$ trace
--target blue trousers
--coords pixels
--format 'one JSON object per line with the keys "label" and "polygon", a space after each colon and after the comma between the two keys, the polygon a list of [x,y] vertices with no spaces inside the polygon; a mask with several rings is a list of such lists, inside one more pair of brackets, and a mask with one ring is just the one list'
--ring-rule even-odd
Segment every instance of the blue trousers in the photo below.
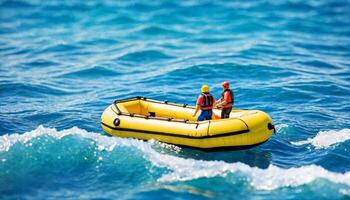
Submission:
{"label": "blue trousers", "polygon": [[212,110],[202,110],[200,115],[199,116],[197,120],[199,121],[210,120],[212,119]]}

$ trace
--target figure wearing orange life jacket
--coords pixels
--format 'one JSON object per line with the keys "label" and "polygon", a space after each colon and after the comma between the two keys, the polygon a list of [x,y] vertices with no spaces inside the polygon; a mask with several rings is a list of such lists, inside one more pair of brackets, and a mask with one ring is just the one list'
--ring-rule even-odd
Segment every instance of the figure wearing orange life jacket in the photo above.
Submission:
{"label": "figure wearing orange life jacket", "polygon": [[208,92],[205,92],[201,93],[201,94],[197,100],[197,105],[199,105],[201,110],[210,110],[212,109],[214,104],[213,102],[215,101],[213,96]]}
{"label": "figure wearing orange life jacket", "polygon": [[222,84],[223,90],[221,99],[217,102],[216,106],[222,108],[221,117],[222,119],[227,118],[229,118],[229,116],[232,110],[232,108],[234,104],[234,95],[232,91],[232,90],[229,89],[229,83],[226,81],[225,80]]}
{"label": "figure wearing orange life jacket", "polygon": [[211,120],[212,118],[212,110],[215,103],[215,99],[214,98],[209,92],[209,88],[207,85],[203,85],[201,89],[201,95],[199,95],[199,96],[196,103],[196,109],[194,115],[193,113],[193,117],[196,116],[197,112],[200,110],[201,110],[201,114],[198,116],[197,120],[200,121],[207,120]]}

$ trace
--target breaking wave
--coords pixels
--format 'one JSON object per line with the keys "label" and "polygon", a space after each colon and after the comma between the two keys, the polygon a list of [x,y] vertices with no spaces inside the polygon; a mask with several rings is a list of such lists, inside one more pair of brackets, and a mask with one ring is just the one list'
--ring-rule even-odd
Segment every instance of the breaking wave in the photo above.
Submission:
{"label": "breaking wave", "polygon": [[328,131],[322,131],[317,134],[314,138],[307,138],[309,139],[303,141],[291,142],[294,145],[300,146],[301,145],[309,144],[313,145],[313,146],[318,149],[331,147],[330,146],[332,145],[344,142],[348,140],[350,140],[350,129],[343,129],[339,131],[332,130]]}
{"label": "breaking wave", "polygon": [[[128,146],[140,150],[144,158],[156,167],[169,169],[169,171],[165,172],[156,180],[160,182],[176,182],[187,181],[201,178],[220,177],[224,178],[229,174],[242,174],[249,183],[258,190],[273,190],[282,187],[294,187],[310,183],[319,179],[324,179],[339,184],[344,184],[350,186],[350,172],[343,173],[337,173],[329,171],[320,166],[314,165],[310,165],[294,168],[284,169],[271,164],[267,169],[263,169],[256,167],[251,167],[243,163],[238,162],[234,163],[229,163],[222,161],[211,161],[197,160],[190,158],[180,158],[175,155],[171,155],[155,150],[154,146],[159,143],[155,141],[144,142],[136,139],[125,139],[107,136],[91,132],[75,127],[61,131],[51,128],[46,128],[40,125],[37,129],[23,134],[16,134],[4,135],[0,137],[0,152],[4,152],[11,151],[11,147],[17,143],[29,144],[35,138],[43,136],[50,136],[58,140],[69,135],[73,135],[96,142],[98,150],[111,152],[119,146]],[[160,143],[159,147],[165,149],[169,149],[176,154],[180,152],[180,148],[173,145],[169,145]],[[348,128],[337,133],[348,135]],[[332,133],[326,131],[327,135]]]}

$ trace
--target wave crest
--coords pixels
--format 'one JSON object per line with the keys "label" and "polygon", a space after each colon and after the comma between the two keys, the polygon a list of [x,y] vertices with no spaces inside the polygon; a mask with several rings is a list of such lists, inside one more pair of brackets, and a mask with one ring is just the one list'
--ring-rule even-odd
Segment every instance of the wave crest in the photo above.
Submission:
{"label": "wave crest", "polygon": [[255,167],[249,167],[248,165],[241,163],[235,163],[231,164],[219,161],[212,161],[208,162],[206,161],[184,160],[180,162],[174,163],[169,167],[174,171],[171,173],[165,175],[158,180],[162,182],[185,181],[201,178],[208,178],[218,176],[225,176],[229,173],[241,173],[247,176],[250,184],[257,189],[262,190],[273,190],[282,187],[294,187],[310,183],[318,179],[325,179],[335,183],[350,185],[350,171],[343,174],[328,171],[320,166],[312,165],[305,166],[298,168],[283,169],[273,165],[271,165],[266,169],[262,169]]}
{"label": "wave crest", "polygon": [[299,146],[307,144],[312,144],[315,148],[319,149],[323,148],[327,148],[334,144],[345,142],[345,141],[350,140],[350,129],[342,129],[344,130],[336,131],[332,130],[328,131],[322,131],[317,134],[314,138],[307,138],[309,139],[303,141],[291,142],[294,145]]}
{"label": "wave crest", "polygon": [[0,136],[0,151],[9,151],[14,144],[18,142],[26,143],[35,138],[46,135],[59,139],[69,135],[74,135],[95,141],[99,151],[108,151],[110,152],[118,146],[128,146],[137,149],[141,151],[145,160],[149,161],[152,165],[156,167],[169,169],[169,173],[163,174],[156,180],[160,182],[172,182],[193,180],[201,178],[224,177],[228,174],[243,174],[251,185],[257,189],[262,190],[273,190],[282,187],[294,187],[310,183],[318,179],[325,179],[332,182],[340,184],[350,185],[350,171],[343,174],[329,171],[320,166],[312,165],[304,166],[297,168],[293,168],[285,169],[272,165],[265,169],[250,166],[239,162],[233,163],[229,163],[222,161],[211,161],[197,160],[190,158],[182,158],[175,155],[164,154],[164,151],[158,152],[153,146],[171,150],[173,152],[178,153],[182,150],[171,145],[160,145],[155,141],[144,142],[136,139],[124,139],[116,137],[105,136],[98,133],[89,132],[83,129],[75,127],[61,131],[57,131],[56,129],[39,126],[37,129],[23,134],[13,134]]}
{"label": "wave crest", "polygon": [[90,139],[100,144],[98,148],[100,150],[107,150],[112,151],[116,145],[121,145],[127,145],[125,146],[136,145],[133,143],[142,142],[134,139],[132,143],[132,141],[128,139],[124,140],[120,138],[115,138],[111,139],[111,137],[101,135],[97,133],[89,132],[83,129],[76,127],[59,131],[53,128],[46,128],[41,125],[33,131],[27,132],[23,134],[7,134],[0,137],[0,151],[9,151],[12,146],[17,142],[26,143],[35,138],[46,135],[59,139],[69,135],[75,135],[79,136],[83,138]]}

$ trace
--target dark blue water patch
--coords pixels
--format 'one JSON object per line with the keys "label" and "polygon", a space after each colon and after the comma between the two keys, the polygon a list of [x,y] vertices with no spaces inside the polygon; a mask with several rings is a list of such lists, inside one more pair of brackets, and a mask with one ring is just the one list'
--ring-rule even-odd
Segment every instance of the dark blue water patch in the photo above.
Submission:
{"label": "dark blue water patch", "polygon": [[[79,114],[77,113],[73,115],[71,114],[64,114],[64,117],[60,118],[52,119],[53,120],[49,123],[45,122],[44,124],[47,124],[48,127],[56,127],[61,130],[66,129],[73,127],[77,127],[81,128],[85,130],[102,133],[103,132],[101,126],[100,121],[100,117],[96,116],[97,115],[91,116],[89,115],[91,114],[84,115],[86,114]],[[71,127],[67,126],[66,121],[70,121],[72,126]],[[44,123],[37,122],[35,125],[37,126],[42,124]]]}
{"label": "dark blue water patch", "polygon": [[[174,16],[176,13],[176,15],[183,16],[189,20],[207,21],[214,20],[216,16],[220,16],[220,13],[224,12],[228,12],[230,10],[224,10],[220,5],[222,4],[218,4],[214,2],[198,2],[188,3],[184,2],[186,3],[179,3],[179,8],[174,12]],[[208,15],[208,13],[215,13],[215,15],[213,16]]]}
{"label": "dark blue water patch", "polygon": [[130,25],[136,25],[140,23],[140,21],[136,18],[129,16],[119,16],[114,18],[105,20],[101,22],[104,25],[111,25],[116,26],[125,25],[126,27],[130,27]]}
{"label": "dark blue water patch", "polygon": [[[247,83],[245,82],[239,84],[239,89],[235,92],[241,96],[236,100],[240,100],[246,102],[254,102],[262,100],[272,103],[269,105],[277,107],[271,102],[276,102],[276,104],[286,104],[284,105],[292,104],[297,106],[302,105],[315,98],[311,92],[305,92],[296,88],[291,88],[290,86],[282,87],[276,86],[278,87],[273,87],[259,86],[259,84],[251,84],[256,86],[256,88],[248,88],[243,85]],[[265,81],[260,81],[257,83],[263,84]]]}
{"label": "dark blue water patch", "polygon": [[72,72],[61,75],[60,75],[56,78],[69,78],[90,79],[88,80],[94,79],[110,77],[121,75],[117,71],[105,68],[106,67],[99,66],[95,66],[95,67],[84,69],[80,69],[77,71]]}
{"label": "dark blue water patch", "polygon": [[[273,164],[279,164],[274,162],[277,161],[280,156],[287,157],[294,155],[298,156],[299,155],[305,151],[305,147],[296,146],[292,145],[290,141],[296,140],[289,135],[290,131],[288,135],[284,135],[280,134],[282,133],[276,132],[271,138],[269,142],[268,143],[264,143],[261,147],[264,151],[269,151],[272,155],[273,159],[272,160]],[[304,133],[299,130],[295,128],[294,132],[299,134]],[[294,135],[291,136],[294,137],[298,138],[298,136]],[[277,146],[280,148],[278,148],[272,149]],[[280,160],[284,163],[283,159]],[[278,154],[278,158],[273,156],[277,156]],[[286,167],[288,166],[283,166]]]}
{"label": "dark blue water patch", "polygon": [[343,84],[349,86],[350,84],[350,70],[348,70],[346,69],[348,68],[350,69],[350,64],[345,64],[347,65],[343,67],[343,70],[339,70],[336,74],[335,72],[334,75],[340,78],[341,82],[345,82],[345,84]]}
{"label": "dark blue water patch", "polygon": [[169,10],[168,12],[162,12],[156,13],[153,15],[152,16],[152,22],[156,24],[162,25],[171,28],[180,28],[183,32],[187,31],[185,32],[190,31],[179,27],[176,27],[176,25],[181,24],[186,24],[189,19],[190,21],[190,18],[188,18],[185,16],[180,15],[176,13],[176,11]]}
{"label": "dark blue water patch", "polygon": [[211,44],[220,43],[229,42],[233,39],[231,38],[227,38],[219,37],[221,38],[209,37],[206,37],[202,38],[197,38],[193,40],[193,41],[206,44]]}
{"label": "dark blue water patch", "polygon": [[[266,31],[270,30],[271,29],[267,26],[259,22],[255,22],[252,21],[248,22],[243,22],[239,24],[236,24],[231,27],[231,32],[239,34],[245,33],[243,34],[252,34],[256,33],[257,34],[261,34]],[[254,37],[253,35],[250,37]]]}
{"label": "dark blue water patch", "polygon": [[112,46],[116,45],[120,43],[120,41],[112,38],[92,38],[90,39],[85,39],[79,42],[79,45],[86,46],[101,46],[108,47],[112,45]]}
{"label": "dark blue water patch", "polygon": [[37,6],[42,6],[42,9],[49,11],[57,11],[59,8],[62,13],[69,12],[72,10],[76,11],[78,13],[74,13],[77,14],[84,13],[92,11],[100,6],[101,4],[98,2],[80,3],[82,2],[72,2],[69,4],[62,2],[53,2],[55,3],[49,2],[42,2],[38,3],[37,1]]}
{"label": "dark blue water patch", "polygon": [[13,133],[24,132],[32,130],[34,130],[30,128],[35,128],[35,126],[27,126],[31,124],[31,121],[28,121],[18,117],[20,115],[9,115],[5,113],[0,113],[1,124],[0,125],[0,135],[8,134]]}
{"label": "dark blue water patch", "polygon": [[51,67],[56,66],[57,68],[60,64],[60,63],[52,61],[52,60],[41,59],[37,59],[34,61],[21,64],[26,68],[36,68]]}
{"label": "dark blue water patch", "polygon": [[337,69],[341,68],[337,66],[327,62],[319,60],[314,60],[310,61],[298,62],[302,65],[311,66],[309,67],[314,67],[316,69],[327,69],[325,70],[329,69],[331,70],[335,69]]}
{"label": "dark blue water patch", "polygon": [[[264,11],[263,9],[268,7],[269,8],[276,8],[281,9],[284,11],[292,13],[298,13],[302,14],[311,10],[313,10],[317,7],[310,2],[304,1],[297,1],[293,2],[287,1],[285,2],[277,2],[279,3],[273,2],[264,2],[260,4],[253,8],[260,11]],[[263,6],[260,5],[262,4]]]}
{"label": "dark blue water patch", "polygon": [[37,53],[43,54],[48,53],[63,53],[61,52],[67,53],[71,53],[75,51],[78,51],[82,49],[82,47],[72,44],[57,44],[53,46],[49,46],[44,48]]}
{"label": "dark blue water patch", "polygon": [[337,107],[336,106],[332,107],[331,108],[332,112],[337,113],[338,113],[337,117],[337,121],[336,125],[339,125],[335,128],[339,128],[341,126],[345,127],[349,127],[350,125],[350,105],[341,105]]}
{"label": "dark blue water patch", "polygon": [[[303,117],[307,119],[310,119],[310,121],[317,121],[322,123],[322,127],[324,126],[329,127],[333,123],[337,116],[338,115],[334,116],[327,112],[325,112],[326,110],[322,109],[319,107],[316,106],[312,108],[308,107],[303,110]],[[323,112],[321,111],[323,110]]]}
{"label": "dark blue water patch", "polygon": [[[207,72],[220,71],[221,71],[220,65],[193,65],[195,66],[190,66],[178,69],[176,69],[167,73],[164,78],[166,80],[169,78],[173,79],[175,81],[187,80],[189,76],[190,77],[193,77],[193,79],[197,79],[199,78],[204,79],[208,78],[208,81],[211,75]],[[197,74],[203,75],[201,76],[197,76]],[[163,79],[162,76],[161,79]]]}
{"label": "dark blue water patch", "polygon": [[[306,106],[291,107],[290,109],[286,109],[285,111],[286,115],[285,117],[290,117],[292,122],[298,124],[298,126],[302,126],[304,131],[300,131],[300,133],[295,133],[299,135],[295,136],[304,135],[302,136],[308,135],[312,135],[316,134],[319,130],[324,130],[326,126],[327,127],[332,128],[336,128],[340,126],[341,125],[346,125],[346,123],[344,124],[343,120],[339,120],[340,115],[338,114],[340,113],[335,114],[325,109],[317,109],[317,107],[312,108],[308,108],[311,106],[309,105],[304,105]],[[323,113],[322,110],[326,110],[328,112]],[[298,116],[300,117],[291,118],[294,116]]]}
{"label": "dark blue water patch", "polygon": [[[30,108],[19,106],[13,109],[20,111],[12,112],[4,112],[0,113],[0,118],[3,122],[0,126],[0,135],[11,133],[22,132],[27,132],[36,129],[40,125],[45,124],[49,127],[70,128],[63,125],[62,121],[64,124],[65,120],[69,120],[71,119],[64,114],[65,113],[50,112],[39,110],[35,110],[35,112],[31,111]],[[76,126],[82,126],[82,121],[79,121],[79,123],[76,123]],[[76,113],[75,118],[79,119],[80,116]],[[91,127],[85,126],[83,128],[89,128]]]}
{"label": "dark blue water patch", "polygon": [[6,35],[16,32],[12,29],[8,28],[3,28],[3,26],[0,22],[0,35]]}
{"label": "dark blue water patch", "polygon": [[240,162],[248,165],[252,167],[258,167],[264,169],[265,169],[270,165],[272,158],[271,153],[268,151],[264,151],[263,148],[256,147],[256,148],[251,149],[247,150],[235,151],[219,151],[207,152],[199,150],[186,148],[182,148],[180,154],[179,152],[176,156],[185,158],[189,158],[199,160],[213,161],[217,160],[224,161],[228,163],[233,163]]}
{"label": "dark blue water patch", "polygon": [[11,79],[11,75],[10,77],[8,72],[10,71],[7,69],[5,69],[1,68],[2,67],[0,64],[0,85],[3,83],[7,83],[6,82],[7,79]]}
{"label": "dark blue water patch", "polygon": [[[350,16],[348,10],[350,9],[350,5],[349,1],[334,1],[330,2],[326,2],[323,9],[320,10],[320,14],[324,16],[330,16],[334,17],[338,15],[342,16],[343,17]],[[346,18],[343,19],[348,22],[350,21]]]}
{"label": "dark blue water patch", "polygon": [[170,49],[175,52],[176,51],[182,52],[182,50],[186,50],[186,49],[191,48],[195,45],[192,44],[189,44],[184,42],[180,45],[177,43],[170,42],[166,42],[162,44],[160,44],[161,47],[166,49]]}
{"label": "dark blue water patch", "polygon": [[[33,125],[31,126],[35,127],[39,127],[38,126],[43,124],[47,124],[48,121],[53,122],[57,120],[64,119],[65,114],[63,113],[65,112],[59,112],[61,113],[55,112],[47,112],[38,110],[36,113],[37,114],[30,115],[32,116],[27,116],[23,117],[23,119],[27,119],[27,121],[31,121]],[[48,107],[52,106],[54,105],[48,105]]]}
{"label": "dark blue water patch", "polygon": [[47,95],[56,95],[61,96],[71,94],[70,92],[49,86],[41,84],[37,84],[23,83],[18,82],[18,83],[13,82],[11,83],[1,83],[0,88],[0,97],[5,98],[17,97],[19,96],[23,97],[38,98],[43,97]]}
{"label": "dark blue water patch", "polygon": [[[304,21],[302,24],[301,20],[303,19],[298,19],[289,21],[286,26],[288,30],[297,34],[304,35],[312,35],[312,32],[315,31],[315,26],[313,25],[317,22]],[[326,36],[334,33],[333,32],[333,31],[329,29],[331,26],[328,28],[324,26],[320,26],[317,31],[318,31],[320,36]],[[318,38],[313,38],[313,40],[316,40]]]}
{"label": "dark blue water patch", "polygon": [[[50,12],[41,14],[39,13],[34,13],[35,18],[42,20],[47,26],[48,27],[57,28],[61,26],[68,26],[72,28],[73,27],[75,26],[78,22],[79,24],[86,14],[84,11],[80,11],[80,14],[78,9],[75,14],[76,15],[72,15],[70,12],[70,6],[66,6],[63,5],[59,6],[46,6],[42,8],[47,10],[48,11],[52,11]],[[58,13],[57,10],[61,10]]]}
{"label": "dark blue water patch", "polygon": [[298,42],[294,42],[293,45],[297,46],[309,51],[320,52],[326,52],[332,54],[336,54],[334,53],[341,55],[345,53],[350,51],[350,49],[349,45],[344,44],[340,44],[332,45],[326,43],[320,44],[322,43],[312,43],[304,42],[302,43]]}
{"label": "dark blue water patch", "polygon": [[135,34],[139,35],[143,35],[143,37],[150,38],[148,37],[155,38],[153,37],[162,38],[171,38],[182,37],[186,35],[187,35],[187,33],[176,31],[178,30],[172,30],[164,27],[156,26],[150,26],[142,29],[136,33]]}
{"label": "dark blue water patch", "polygon": [[33,49],[18,47],[14,47],[9,51],[1,52],[2,56],[25,56],[32,53]]}
{"label": "dark blue water patch", "polygon": [[[287,168],[292,165],[295,167],[299,167],[311,165],[314,163],[319,162],[323,157],[327,155],[328,152],[325,150],[316,150],[312,147],[310,148],[309,144],[307,145],[299,146],[295,146],[291,144],[284,146],[288,148],[284,148],[278,149],[273,150],[272,155],[275,159],[273,159],[273,164],[280,167],[285,168]],[[321,166],[328,170],[332,170],[328,168],[327,167],[327,166],[322,163],[318,166]]]}
{"label": "dark blue water patch", "polygon": [[0,54],[5,53],[3,52],[11,51],[17,48],[13,46],[10,46],[7,41],[3,40],[4,41],[0,41]]}
{"label": "dark blue water patch", "polygon": [[126,7],[129,9],[137,12],[143,13],[144,12],[151,12],[156,10],[157,8],[157,4],[155,4],[155,2],[142,3],[138,2],[135,2],[130,4]]}
{"label": "dark blue water patch", "polygon": [[322,149],[317,151],[325,151],[328,153],[320,158],[316,163],[325,167],[326,169],[337,172],[344,173],[348,172],[350,169],[350,162],[348,162],[348,157],[345,155],[347,155],[350,148],[350,144],[348,141],[341,144],[336,144],[327,149]]}
{"label": "dark blue water patch", "polygon": [[[13,18],[17,18],[19,19],[17,24],[10,23],[12,26],[8,29],[14,33],[21,33],[25,34],[29,31],[37,32],[38,28],[42,29],[46,29],[45,32],[41,32],[40,35],[47,34],[54,32],[55,28],[65,25],[66,26],[69,22],[71,27],[72,26],[76,23],[77,23],[78,19],[77,17],[71,16],[67,13],[68,14],[54,14],[48,15],[35,12],[35,10],[32,12],[21,12],[10,10],[5,12],[14,15]],[[5,19],[10,22],[13,20],[11,19]]]}
{"label": "dark blue water patch", "polygon": [[289,84],[289,86],[288,87],[293,89],[293,88],[305,93],[311,92],[312,93],[317,93],[318,95],[335,96],[348,96],[350,89],[350,88],[344,87],[341,86],[332,82],[327,81],[323,81],[315,80],[311,82],[307,81],[308,82],[301,82],[297,83],[297,82]]}
{"label": "dark blue water patch", "polygon": [[[182,79],[187,79],[187,77],[193,77],[193,79],[205,79],[210,80],[213,74],[220,76],[221,80],[228,80],[232,79],[232,75],[241,81],[245,79],[257,79],[261,80],[266,79],[271,79],[273,76],[271,72],[267,66],[263,66],[253,65],[246,66],[235,63],[226,63],[222,64],[213,64],[195,65],[174,70],[167,73],[165,78],[170,77],[174,77]],[[260,77],[255,75],[260,74]]]}
{"label": "dark blue water patch", "polygon": [[34,5],[27,1],[15,0],[5,0],[1,2],[0,3],[0,10],[11,9],[21,10],[22,9],[26,10],[27,9],[33,9],[34,7]]}
{"label": "dark blue water patch", "polygon": [[285,59],[289,58],[294,61],[293,57],[294,57],[298,58],[306,56],[301,53],[297,52],[290,53],[290,48],[286,45],[282,44],[280,45],[276,45],[274,41],[270,41],[268,42],[259,44],[259,43],[254,45],[251,47],[240,52],[239,53],[236,57],[246,57],[250,56],[250,58],[254,57],[254,56],[260,60],[265,60],[267,61],[271,59],[271,60],[278,59]]}
{"label": "dark blue water patch", "polygon": [[[327,155],[327,151],[321,150],[316,152],[312,147],[312,149],[307,145],[300,146],[296,146],[290,143],[290,140],[285,140],[277,139],[278,135],[277,132],[277,137],[275,136],[267,143],[266,143],[260,147],[271,154],[272,159],[270,163],[276,166],[287,169],[291,166],[296,167],[300,167],[310,165],[313,163],[318,162],[325,156]],[[323,163],[320,163],[320,167],[321,166],[329,170],[326,165],[323,165]],[[279,148],[274,148],[277,144]]]}
{"label": "dark blue water patch", "polygon": [[172,56],[164,53],[160,51],[154,50],[144,50],[146,51],[141,51],[131,52],[124,55],[120,57],[119,58],[118,60],[129,63],[147,63],[156,62],[162,60],[167,60],[173,58]]}

